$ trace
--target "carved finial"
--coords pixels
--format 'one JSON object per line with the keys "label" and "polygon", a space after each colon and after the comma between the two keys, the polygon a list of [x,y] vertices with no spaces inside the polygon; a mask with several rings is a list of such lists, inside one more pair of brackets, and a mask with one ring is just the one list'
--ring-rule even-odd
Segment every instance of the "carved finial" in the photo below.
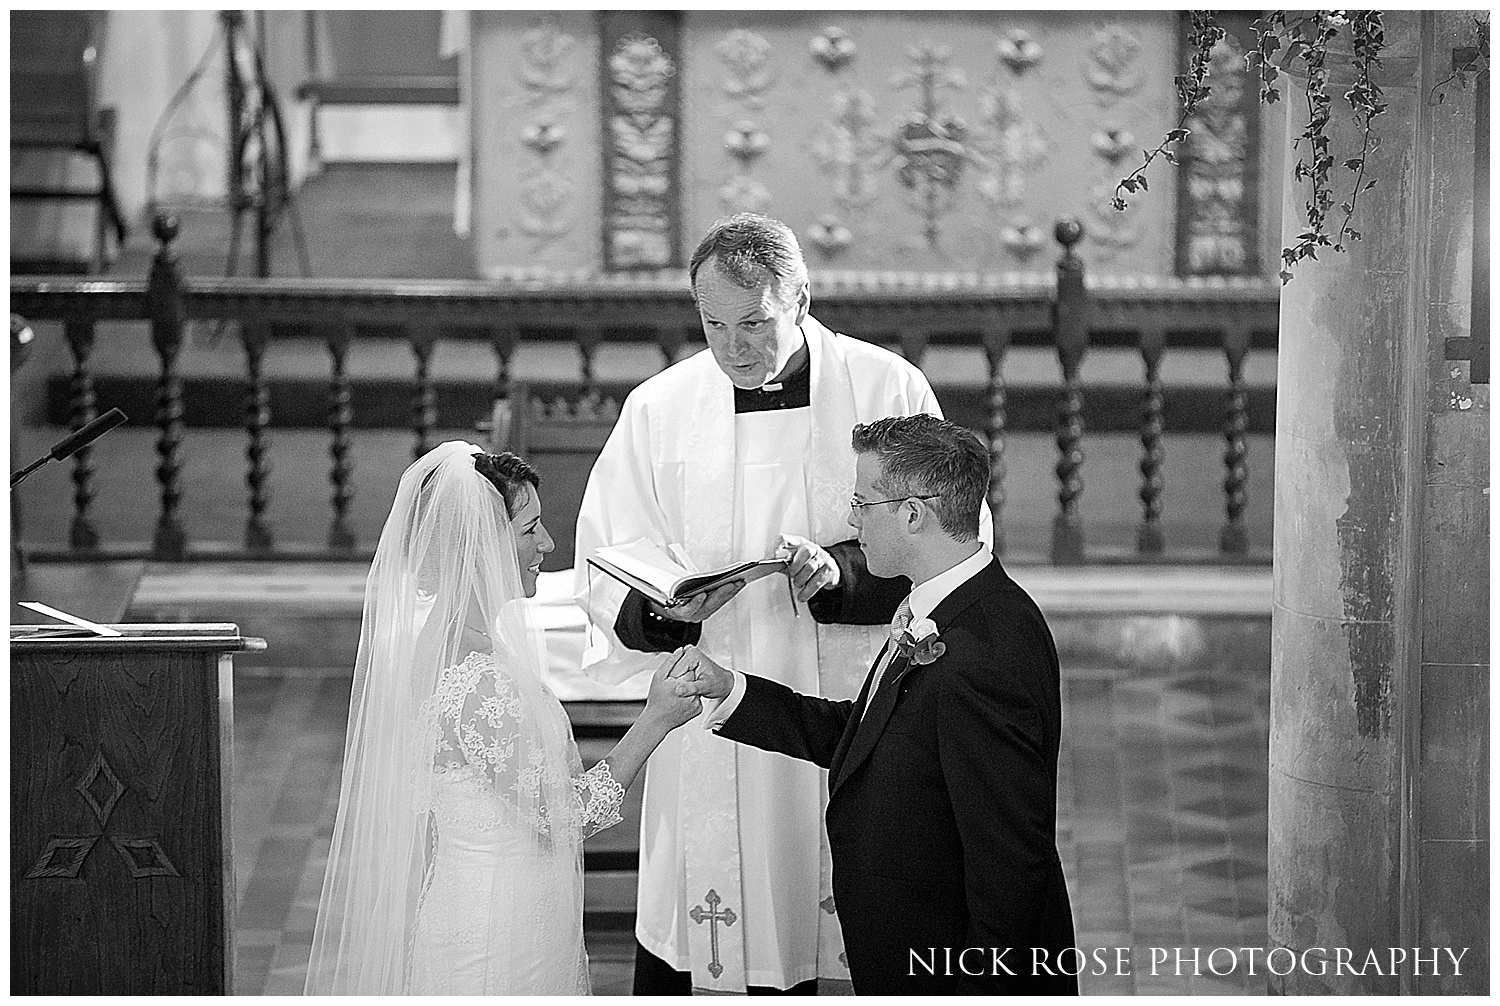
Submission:
{"label": "carved finial", "polygon": [[1057,221],[1054,228],[1054,236],[1057,242],[1063,245],[1066,252],[1071,255],[1074,246],[1081,241],[1085,233],[1083,225],[1076,217],[1064,217]]}
{"label": "carved finial", "polygon": [[159,213],[154,216],[152,223],[153,234],[160,244],[166,245],[175,240],[179,233],[180,223],[175,215]]}

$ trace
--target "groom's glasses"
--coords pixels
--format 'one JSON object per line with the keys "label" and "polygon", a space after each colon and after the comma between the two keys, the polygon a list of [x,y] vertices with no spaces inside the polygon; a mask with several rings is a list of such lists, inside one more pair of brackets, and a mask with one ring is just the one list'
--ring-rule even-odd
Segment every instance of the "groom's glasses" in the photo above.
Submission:
{"label": "groom's glasses", "polygon": [[937,498],[942,494],[935,494],[931,495],[907,496],[883,500],[871,501],[861,501],[851,496],[850,503],[850,507],[854,509],[894,502],[904,502],[909,499],[928,500]]}

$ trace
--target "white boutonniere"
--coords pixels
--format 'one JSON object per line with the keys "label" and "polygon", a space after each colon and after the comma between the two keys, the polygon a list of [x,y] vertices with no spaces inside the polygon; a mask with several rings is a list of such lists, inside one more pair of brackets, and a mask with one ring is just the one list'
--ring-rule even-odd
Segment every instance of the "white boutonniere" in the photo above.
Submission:
{"label": "white boutonniere", "polygon": [[943,655],[946,650],[945,644],[941,641],[936,624],[929,617],[914,620],[898,634],[895,643],[898,653],[916,665],[930,664]]}

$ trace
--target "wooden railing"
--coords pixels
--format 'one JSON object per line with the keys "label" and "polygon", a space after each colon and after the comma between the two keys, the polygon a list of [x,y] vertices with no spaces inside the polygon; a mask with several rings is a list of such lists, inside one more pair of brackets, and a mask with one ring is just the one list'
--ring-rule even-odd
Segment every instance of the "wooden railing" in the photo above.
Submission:
{"label": "wooden railing", "polygon": [[[153,402],[160,504],[149,555],[162,561],[226,555],[223,545],[206,549],[188,540],[181,514],[185,395],[179,362],[189,321],[212,320],[234,322],[244,349],[247,516],[241,555],[260,558],[290,557],[267,524],[268,428],[272,421],[264,355],[276,340],[313,337],[325,343],[330,363],[327,420],[332,496],[326,556],[368,556],[349,523],[355,384],[346,367],[351,346],[362,340],[404,340],[414,355],[409,407],[414,456],[430,447],[438,421],[431,352],[441,340],[477,341],[491,346],[495,363],[486,398],[508,399],[512,391],[512,357],[523,341],[567,331],[578,352],[581,400],[600,400],[595,357],[606,341],[655,344],[664,367],[676,361],[686,344],[701,340],[701,324],[683,276],[496,281],[186,279],[175,260],[176,221],[158,217],[153,228],[160,245],[147,281],[29,277],[11,279],[12,310],[31,320],[60,321],[73,357],[68,422],[76,430],[97,412],[92,354],[99,322],[147,319],[159,365]],[[1217,560],[1239,562],[1251,557],[1245,524],[1246,434],[1251,422],[1242,365],[1250,348],[1276,348],[1279,291],[1269,283],[1237,281],[1085,282],[1083,263],[1076,253],[1082,226],[1066,220],[1055,229],[1062,250],[1055,277],[944,276],[820,274],[816,291],[818,318],[834,330],[890,339],[918,367],[931,346],[982,347],[986,366],[982,427],[994,463],[990,501],[1002,553],[1009,396],[1002,369],[1013,347],[1052,347],[1062,370],[1055,417],[1057,501],[1049,551],[1053,563],[1074,564],[1089,560],[1080,515],[1086,390],[1079,376],[1090,346],[1134,347],[1143,359],[1145,378],[1139,397],[1141,508],[1134,559],[1150,562],[1169,558],[1161,527],[1164,410],[1161,364],[1165,354],[1179,348],[1215,348],[1226,360],[1224,510]],[[95,475],[87,448],[73,457],[73,515],[67,557],[86,558],[113,554],[99,538],[91,512]]]}

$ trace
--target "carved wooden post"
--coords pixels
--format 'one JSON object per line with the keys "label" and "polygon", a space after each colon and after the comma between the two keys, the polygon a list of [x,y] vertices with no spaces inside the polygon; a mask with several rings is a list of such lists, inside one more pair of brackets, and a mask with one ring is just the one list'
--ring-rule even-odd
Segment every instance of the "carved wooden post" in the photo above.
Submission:
{"label": "carved wooden post", "polygon": [[1002,511],[1005,500],[1004,478],[1006,473],[1006,462],[1004,457],[1006,417],[1006,389],[1003,374],[1003,365],[1010,334],[1006,328],[986,328],[982,337],[988,363],[987,394],[988,411],[986,433],[991,462],[991,473],[988,495],[988,500],[993,522],[994,543],[993,551],[997,556],[1004,553],[1004,539],[1002,525]]}
{"label": "carved wooden post", "polygon": [[[95,327],[92,321],[70,320],[65,322],[64,333],[74,360],[74,368],[71,381],[70,426],[76,431],[97,417],[93,377],[89,362],[95,341]],[[78,449],[73,456],[74,507],[69,537],[70,550],[85,554],[97,552],[99,537],[90,515],[91,504],[96,494],[93,487],[94,467],[92,460],[92,444]]]}
{"label": "carved wooden post", "polygon": [[175,252],[171,246],[180,229],[176,217],[158,214],[153,221],[153,232],[160,245],[150,270],[147,289],[147,305],[154,348],[159,357],[161,368],[157,391],[155,422],[160,432],[156,448],[160,459],[156,471],[161,493],[161,508],[153,539],[153,553],[156,559],[178,561],[185,557],[186,535],[178,512],[182,496],[180,447],[183,434],[182,386],[177,367],[184,334],[186,313],[183,292],[183,280]]}
{"label": "carved wooden post", "polygon": [[1056,440],[1060,456],[1055,470],[1059,480],[1059,510],[1052,524],[1051,559],[1055,564],[1078,564],[1083,562],[1084,535],[1076,505],[1084,487],[1080,473],[1084,460],[1082,445],[1082,396],[1079,372],[1088,341],[1089,312],[1082,259],[1073,250],[1085,234],[1083,225],[1075,218],[1064,218],[1055,225],[1054,235],[1065,250],[1057,265],[1057,290],[1053,308],[1054,337],[1063,375],[1064,390],[1059,405]]}
{"label": "carved wooden post", "polygon": [[1164,399],[1160,368],[1165,340],[1165,330],[1154,326],[1141,332],[1140,347],[1145,369],[1145,391],[1143,396],[1140,435],[1142,455],[1139,467],[1142,477],[1139,497],[1142,503],[1142,519],[1137,531],[1137,553],[1144,555],[1161,555],[1164,550],[1164,537],[1160,522],[1161,511],[1160,498],[1163,488],[1162,470],[1164,454],[1162,444]]}
{"label": "carved wooden post", "polygon": [[1248,426],[1247,397],[1243,376],[1243,365],[1249,347],[1250,333],[1246,327],[1237,325],[1226,331],[1224,345],[1228,368],[1229,387],[1226,398],[1224,433],[1226,445],[1223,457],[1226,470],[1224,483],[1226,516],[1220,535],[1220,551],[1227,555],[1248,555],[1248,538],[1243,519],[1246,502],[1247,471],[1246,466],[1247,449],[1245,436]]}
{"label": "carved wooden post", "polygon": [[436,331],[428,328],[419,328],[409,332],[409,338],[416,361],[416,390],[412,401],[414,438],[413,459],[421,458],[430,448],[430,438],[437,422],[436,394],[430,374],[431,357],[437,341]]}
{"label": "carved wooden post", "polygon": [[[20,544],[23,537],[22,494],[13,490],[10,497],[11,537],[11,574],[10,581],[12,596],[17,596],[27,588],[27,561],[25,553]],[[34,349],[36,337],[32,328],[19,314],[11,313],[10,371],[13,385],[15,375],[26,362]],[[18,455],[14,424],[11,429],[10,447],[12,459]]]}
{"label": "carved wooden post", "polygon": [[255,554],[270,554],[274,549],[273,537],[265,518],[269,503],[268,483],[271,470],[266,433],[270,420],[269,387],[264,375],[263,358],[270,339],[269,325],[263,322],[247,322],[241,326],[241,339],[245,350],[247,379],[244,417],[247,436],[246,457],[247,463],[246,480],[249,510],[244,536],[246,549]]}
{"label": "carved wooden post", "polygon": [[352,466],[349,460],[353,419],[351,384],[346,370],[347,354],[353,339],[352,327],[347,323],[338,323],[327,339],[331,360],[329,414],[331,467],[329,476],[332,487],[331,502],[333,513],[328,539],[330,548],[340,551],[353,550],[357,539],[348,523],[348,513],[353,494],[350,478]]}

